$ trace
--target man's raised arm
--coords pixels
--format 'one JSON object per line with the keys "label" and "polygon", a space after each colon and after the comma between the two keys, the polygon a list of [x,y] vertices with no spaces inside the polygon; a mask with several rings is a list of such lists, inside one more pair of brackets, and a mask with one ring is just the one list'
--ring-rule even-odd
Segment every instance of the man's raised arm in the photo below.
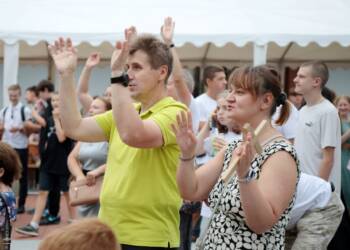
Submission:
{"label": "man's raised arm", "polygon": [[182,66],[175,47],[173,43],[173,40],[175,24],[172,19],[171,17],[166,17],[168,18],[165,18],[163,26],[161,28],[161,35],[165,44],[167,44],[171,52],[173,57],[173,61],[172,78],[173,78],[175,87],[179,100],[187,106],[189,106],[191,101],[192,95],[186,84],[185,80],[183,76],[183,71]]}
{"label": "man's raised arm", "polygon": [[79,112],[77,103],[74,74],[77,66],[77,50],[73,47],[72,42],[68,37],[67,41],[60,37],[54,44],[49,46],[49,50],[58,71],[61,84],[59,93],[62,124],[64,131],[66,131],[66,135],[71,138],[76,140],[93,142],[106,140],[106,136],[93,117],[91,117],[82,119],[80,112]]}
{"label": "man's raised arm", "polygon": [[83,107],[85,114],[89,111],[93,98],[88,92],[89,88],[89,82],[91,74],[92,71],[94,67],[98,65],[100,61],[100,54],[96,52],[90,54],[81,73],[78,84],[77,91],[77,95],[80,102]]}

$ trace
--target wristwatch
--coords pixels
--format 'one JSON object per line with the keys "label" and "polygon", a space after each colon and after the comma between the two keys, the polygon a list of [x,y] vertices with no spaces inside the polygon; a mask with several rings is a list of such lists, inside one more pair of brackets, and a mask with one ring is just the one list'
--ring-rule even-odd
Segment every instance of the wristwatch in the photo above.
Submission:
{"label": "wristwatch", "polygon": [[120,75],[115,77],[111,77],[111,84],[120,84],[125,87],[127,87],[129,82],[129,78],[127,73],[125,72],[124,72]]}

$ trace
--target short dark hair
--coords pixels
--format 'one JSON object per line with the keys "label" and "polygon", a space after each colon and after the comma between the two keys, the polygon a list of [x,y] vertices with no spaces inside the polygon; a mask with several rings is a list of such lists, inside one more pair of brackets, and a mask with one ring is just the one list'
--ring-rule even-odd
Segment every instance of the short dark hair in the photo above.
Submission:
{"label": "short dark hair", "polygon": [[212,80],[215,76],[216,73],[221,72],[225,72],[224,68],[220,66],[212,65],[206,67],[203,72],[203,82],[206,87],[207,85],[207,79],[208,79]]}
{"label": "short dark hair", "polygon": [[133,55],[136,51],[140,50],[147,54],[152,69],[157,69],[165,64],[167,66],[168,70],[165,81],[166,83],[172,71],[173,63],[173,58],[168,46],[154,36],[146,34],[138,37],[133,41],[130,47],[129,55]]}
{"label": "short dark hair", "polygon": [[337,96],[335,92],[332,90],[326,87],[323,87],[321,92],[322,96],[326,98],[328,100],[333,103],[335,100]]}
{"label": "short dark hair", "polygon": [[21,92],[21,88],[19,84],[13,84],[8,87],[8,91],[19,91],[20,94]]}
{"label": "short dark hair", "polygon": [[299,67],[311,67],[311,72],[313,77],[319,77],[321,80],[321,88],[325,86],[329,78],[329,71],[327,65],[322,61],[318,60],[316,61],[312,61],[304,63]]}
{"label": "short dark hair", "polygon": [[21,163],[19,157],[17,153],[11,146],[6,143],[2,142],[0,142],[0,168],[4,168],[4,174],[0,179],[1,182],[8,186],[12,185],[13,181],[19,179],[21,170]]}
{"label": "short dark hair", "polygon": [[37,90],[40,92],[42,92],[46,90],[46,89],[50,92],[54,92],[55,90],[54,84],[51,81],[47,80],[42,80],[38,83],[37,88]]}
{"label": "short dark hair", "polygon": [[34,96],[38,96],[38,91],[37,86],[34,85],[29,87],[25,90],[28,91],[32,92],[36,95]]}

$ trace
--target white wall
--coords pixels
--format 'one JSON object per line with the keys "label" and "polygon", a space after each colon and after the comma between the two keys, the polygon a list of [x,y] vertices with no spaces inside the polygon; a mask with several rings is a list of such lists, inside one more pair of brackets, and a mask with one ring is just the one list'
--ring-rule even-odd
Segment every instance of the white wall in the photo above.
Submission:
{"label": "white wall", "polygon": [[350,69],[336,68],[338,69],[334,69],[330,70],[330,75],[329,80],[327,84],[328,85],[326,86],[335,91],[337,95],[346,95],[350,96]]}
{"label": "white wall", "polygon": [[[19,67],[18,78],[18,82],[21,86],[22,90],[22,99],[24,102],[24,95],[25,89],[33,85],[37,85],[42,79],[48,79],[48,65],[43,63],[42,64],[38,64],[20,64]],[[93,70],[90,82],[90,94],[93,96],[98,95],[102,95],[105,89],[109,85],[110,73],[110,69],[108,64],[96,68]],[[0,90],[2,89],[3,83],[3,64],[0,64]],[[79,63],[76,75],[76,81],[78,81],[78,78],[84,65]],[[58,78],[56,75],[54,82],[56,90],[58,90],[59,83]],[[0,96],[0,109],[3,106],[2,93]]]}

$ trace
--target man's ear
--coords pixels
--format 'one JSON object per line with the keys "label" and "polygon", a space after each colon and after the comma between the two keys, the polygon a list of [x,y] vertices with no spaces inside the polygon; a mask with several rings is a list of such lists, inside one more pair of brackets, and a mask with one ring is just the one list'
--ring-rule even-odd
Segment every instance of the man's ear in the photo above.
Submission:
{"label": "man's ear", "polygon": [[211,86],[211,83],[214,81],[212,79],[208,78],[205,80],[207,87]]}
{"label": "man's ear", "polygon": [[163,65],[159,67],[158,71],[160,76],[160,80],[162,81],[166,81],[165,80],[168,74],[169,69],[168,68],[166,65]]}
{"label": "man's ear", "polygon": [[2,167],[0,167],[0,178],[3,177],[4,173],[5,173],[5,169]]}
{"label": "man's ear", "polygon": [[322,79],[319,77],[314,77],[313,82],[313,84],[316,88],[318,85],[321,89],[322,87]]}

